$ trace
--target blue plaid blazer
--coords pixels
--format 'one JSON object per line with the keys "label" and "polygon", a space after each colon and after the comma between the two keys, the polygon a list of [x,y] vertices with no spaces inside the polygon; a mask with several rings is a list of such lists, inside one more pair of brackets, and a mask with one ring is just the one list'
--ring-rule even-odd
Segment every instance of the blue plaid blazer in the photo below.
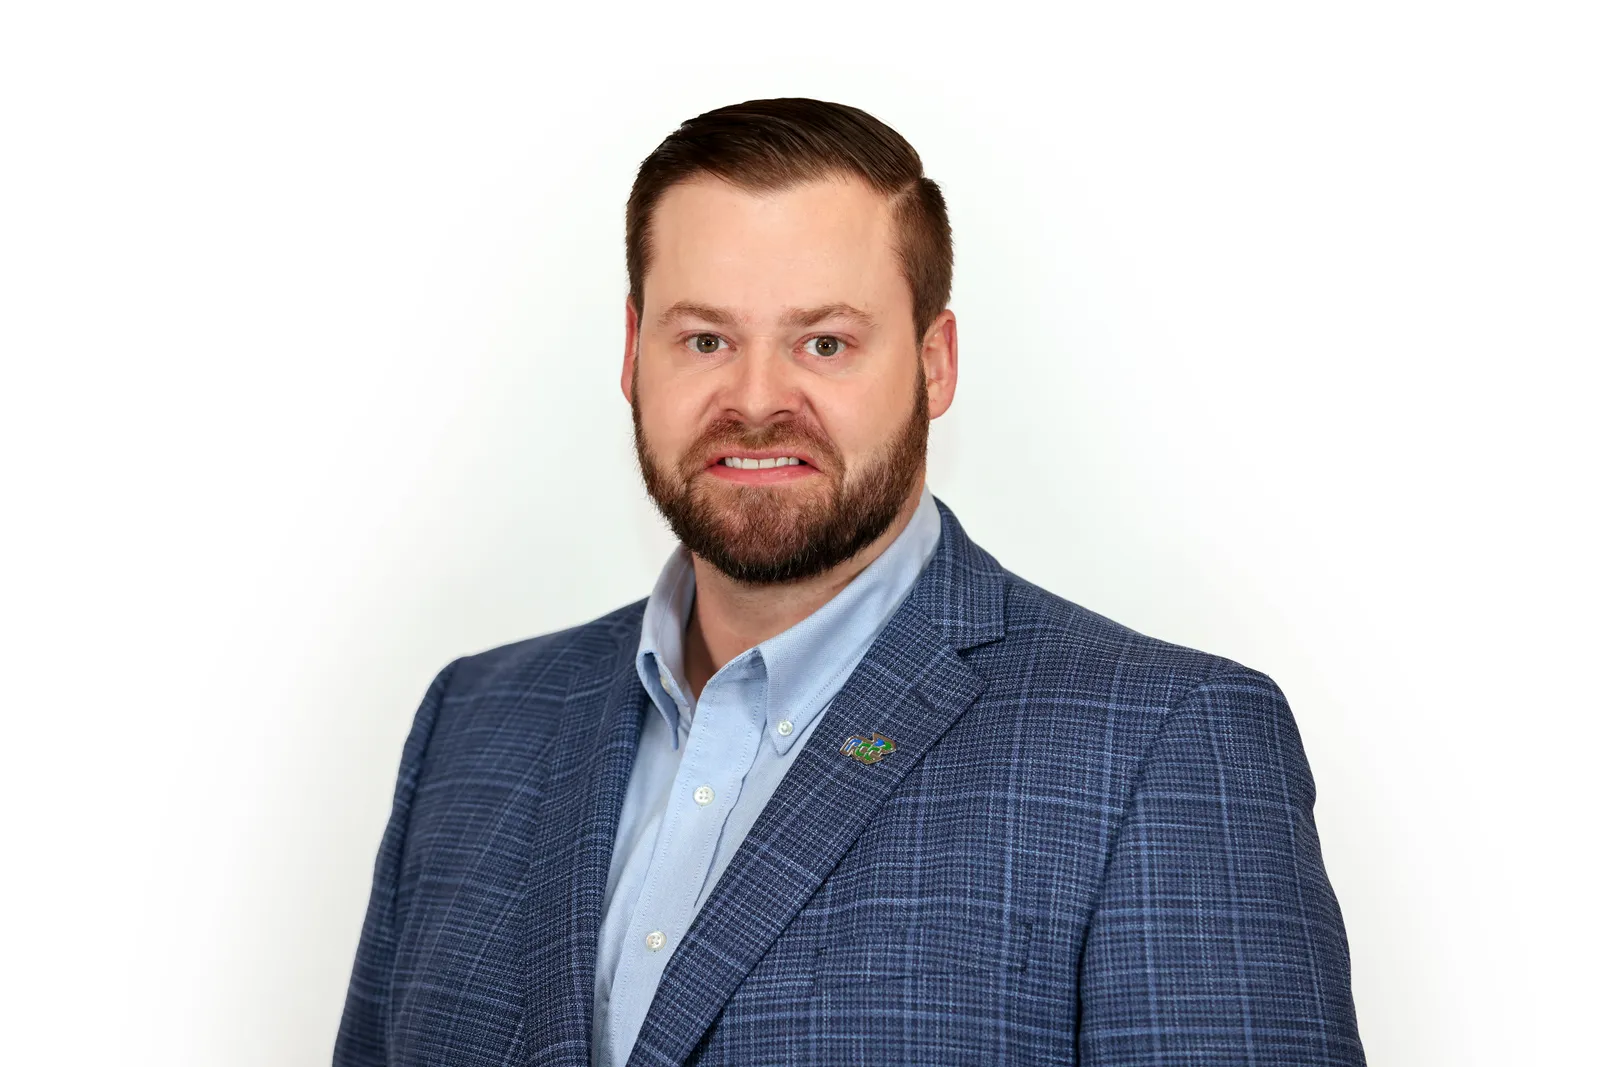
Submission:
{"label": "blue plaid blazer", "polygon": [[[838,695],[673,954],[629,1062],[630,1067],[817,1063],[1298,1066],[1362,1064],[1342,917],[1324,870],[1312,815],[1314,785],[1288,705],[1270,678],[1227,660],[1147,638],[1025,582],[973,543],[941,501],[942,540],[918,583]],[[643,600],[590,623],[454,661],[429,687],[406,744],[333,1058],[337,1067],[588,1065],[597,933],[612,844],[647,697],[634,668]],[[846,737],[891,737],[895,751],[870,765],[840,754]]]}

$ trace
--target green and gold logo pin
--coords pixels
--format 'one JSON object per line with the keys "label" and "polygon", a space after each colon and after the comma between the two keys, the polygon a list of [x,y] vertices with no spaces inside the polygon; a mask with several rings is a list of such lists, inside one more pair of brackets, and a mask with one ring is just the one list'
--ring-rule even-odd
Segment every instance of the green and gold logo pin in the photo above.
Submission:
{"label": "green and gold logo pin", "polygon": [[846,739],[840,750],[841,754],[851,757],[864,764],[876,763],[895,750],[895,744],[892,740],[875,732],[870,740],[859,736],[853,736]]}

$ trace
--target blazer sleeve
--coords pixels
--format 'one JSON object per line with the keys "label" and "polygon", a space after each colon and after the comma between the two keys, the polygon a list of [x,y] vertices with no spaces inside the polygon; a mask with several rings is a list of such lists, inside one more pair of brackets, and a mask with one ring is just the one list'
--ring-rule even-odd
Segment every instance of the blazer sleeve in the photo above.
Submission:
{"label": "blazer sleeve", "polygon": [[380,843],[369,900],[333,1056],[334,1067],[380,1067],[388,1062],[387,1025],[397,939],[397,901],[400,875],[412,803],[425,755],[455,662],[437,675],[424,696],[405,742],[390,815]]}
{"label": "blazer sleeve", "polygon": [[1351,994],[1348,948],[1340,910],[1325,872],[1313,819],[1314,783],[1290,709],[1272,679],[1244,668],[1231,668],[1199,685],[1169,712],[1149,748],[1110,855],[1104,891],[1091,920],[1080,974],[1079,1064],[1083,1067],[1141,1067],[1251,1064],[1255,1067],[1364,1066]]}

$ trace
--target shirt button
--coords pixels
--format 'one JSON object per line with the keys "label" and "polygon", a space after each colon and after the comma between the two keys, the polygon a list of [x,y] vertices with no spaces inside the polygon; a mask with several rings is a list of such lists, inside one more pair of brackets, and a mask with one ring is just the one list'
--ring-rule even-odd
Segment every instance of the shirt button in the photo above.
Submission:
{"label": "shirt button", "polygon": [[652,952],[660,950],[665,945],[666,939],[664,934],[660,930],[650,932],[645,938],[645,946]]}
{"label": "shirt button", "polygon": [[694,790],[693,797],[694,801],[701,807],[708,805],[714,800],[715,796],[714,790],[708,785],[701,785]]}
{"label": "shirt button", "polygon": [[779,721],[776,728],[780,736],[788,737],[793,731],[793,723],[787,719]]}

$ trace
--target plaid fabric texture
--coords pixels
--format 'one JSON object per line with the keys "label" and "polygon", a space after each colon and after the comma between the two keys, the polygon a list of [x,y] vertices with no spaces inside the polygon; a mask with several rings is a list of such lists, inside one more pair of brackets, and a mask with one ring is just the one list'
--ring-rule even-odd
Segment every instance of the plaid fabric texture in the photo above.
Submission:
{"label": "plaid fabric texture", "polygon": [[[1364,1064],[1350,993],[1349,962],[1340,911],[1325,874],[1312,815],[1314,786],[1288,704],[1270,678],[1235,663],[1147,638],[1020,580],[969,540],[941,501],[942,541],[916,587],[836,698],[826,722],[798,757],[673,955],[629,1063],[633,1067],[820,1063],[1298,1066]],[[455,661],[429,687],[406,745],[333,1059],[336,1066],[587,1064],[601,895],[646,695],[633,668],[643,601],[582,626]],[[877,733],[894,740],[894,751],[871,765],[840,754],[844,739]]]}

